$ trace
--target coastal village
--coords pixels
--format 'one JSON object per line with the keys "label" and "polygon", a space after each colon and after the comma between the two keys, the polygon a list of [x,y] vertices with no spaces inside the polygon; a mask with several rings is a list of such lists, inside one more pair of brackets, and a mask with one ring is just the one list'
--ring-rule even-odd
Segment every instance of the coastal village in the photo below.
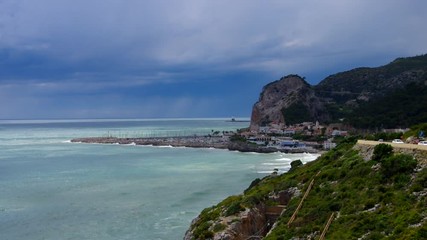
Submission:
{"label": "coastal village", "polygon": [[[287,126],[283,124],[276,123],[272,123],[266,126],[262,126],[257,128],[253,128],[241,133],[248,141],[260,145],[265,145],[279,149],[299,149],[305,151],[310,151],[313,149],[319,149],[328,150],[335,147],[336,145],[333,141],[333,137],[344,137],[348,135],[348,130],[341,130],[345,127],[340,124],[333,124],[326,126],[320,124],[317,120],[316,122],[304,122],[297,124]],[[308,139],[304,141],[298,140],[299,138]]]}
{"label": "coastal village", "polygon": [[111,135],[104,137],[97,137],[73,139],[72,142],[96,143],[113,144],[145,145],[162,146],[184,147],[205,148],[213,148],[235,150],[246,152],[257,152],[266,153],[279,151],[290,153],[301,153],[305,152],[312,153],[330,149],[337,145],[332,141],[336,137],[344,137],[348,135],[348,131],[341,130],[338,125],[323,126],[316,122],[302,122],[304,123],[287,126],[280,124],[273,124],[255,129],[247,128],[234,131],[218,131],[212,130],[210,134],[166,137],[159,136],[153,137],[118,137]]}
{"label": "coastal village", "polygon": [[[276,123],[272,123],[265,126],[250,127],[233,131],[226,131],[212,130],[210,134],[173,136],[137,137],[120,137],[112,135],[101,137],[79,138],[71,140],[73,142],[92,143],[115,144],[141,145],[204,148],[211,148],[235,150],[243,152],[251,152],[268,153],[272,152],[299,153],[315,153],[330,150],[337,146],[336,140],[350,136],[355,130],[343,124],[335,124],[323,125],[317,122],[303,122],[298,124],[288,125]],[[408,129],[384,129],[383,133],[404,133]]]}
{"label": "coastal village", "polygon": [[[307,149],[305,150],[316,149],[329,150],[335,147],[337,145],[334,141],[335,138],[346,137],[350,136],[355,133],[355,129],[344,124],[338,123],[322,125],[318,121],[314,122],[304,122],[287,126],[283,124],[273,123],[265,126],[250,128],[246,131],[241,132],[240,135],[246,138],[250,142],[259,145],[264,145],[281,149]],[[380,131],[387,134],[393,133],[402,134],[410,129],[406,129],[397,128],[395,129],[384,129]],[[410,142],[414,144],[418,142]]]}

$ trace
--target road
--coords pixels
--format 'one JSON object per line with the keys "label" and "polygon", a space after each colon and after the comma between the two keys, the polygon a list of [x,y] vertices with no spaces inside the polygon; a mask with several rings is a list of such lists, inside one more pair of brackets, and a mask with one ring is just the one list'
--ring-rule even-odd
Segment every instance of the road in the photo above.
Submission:
{"label": "road", "polygon": [[358,140],[357,144],[364,145],[369,145],[374,146],[383,143],[391,145],[394,148],[411,149],[415,149],[425,151],[427,151],[427,145],[408,144],[404,143],[398,143],[384,142],[374,141],[362,140]]}

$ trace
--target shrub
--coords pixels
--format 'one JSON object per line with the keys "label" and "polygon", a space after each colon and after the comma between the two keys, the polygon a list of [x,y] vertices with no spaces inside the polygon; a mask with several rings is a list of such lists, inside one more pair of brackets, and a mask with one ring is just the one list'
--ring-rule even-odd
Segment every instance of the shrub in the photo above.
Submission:
{"label": "shrub", "polygon": [[291,166],[290,171],[291,171],[299,167],[299,166],[303,165],[302,161],[298,159],[299,160],[295,160],[290,163]]}
{"label": "shrub", "polygon": [[333,202],[329,203],[329,209],[330,211],[334,211],[335,212],[340,210],[342,206],[342,204],[338,202]]}
{"label": "shrub", "polygon": [[377,240],[384,239],[384,235],[381,233],[377,231],[372,231],[374,232],[369,233],[366,237],[365,239],[372,240]]}
{"label": "shrub", "polygon": [[414,183],[411,188],[412,193],[413,192],[417,192],[421,191],[425,188],[427,188],[427,168],[425,168],[418,172],[414,181]]}
{"label": "shrub", "polygon": [[419,184],[424,188],[427,188],[427,168],[425,168],[421,170],[417,175],[415,182]]}
{"label": "shrub", "polygon": [[200,240],[211,239],[214,235],[214,233],[209,230],[210,224],[211,223],[205,222],[204,222],[197,226],[193,233],[196,239],[202,239]]}
{"label": "shrub", "polygon": [[242,136],[239,135],[239,134],[235,134],[230,137],[230,141],[235,142],[246,142],[246,138]]}
{"label": "shrub", "polygon": [[224,230],[226,227],[227,226],[221,223],[218,223],[214,225],[213,230],[214,232],[218,232]]}
{"label": "shrub", "polygon": [[258,185],[261,181],[261,179],[257,178],[256,179],[252,181],[249,187],[245,190],[244,191],[245,194],[249,192],[249,190]]}
{"label": "shrub", "polygon": [[242,205],[243,203],[246,207],[250,207],[254,206],[259,203],[263,200],[263,196],[261,192],[260,194],[259,192],[255,194],[252,194],[248,196],[243,200]]}
{"label": "shrub", "polygon": [[372,158],[373,161],[377,161],[379,162],[383,159],[388,157],[392,155],[393,148],[392,146],[388,144],[383,144],[383,143],[375,146]]}
{"label": "shrub", "polygon": [[410,173],[414,170],[417,164],[417,162],[412,156],[404,154],[399,154],[386,158],[382,161],[382,172],[384,177],[391,177],[399,173],[401,174]]}
{"label": "shrub", "polygon": [[240,201],[236,201],[232,203],[231,204],[227,209],[225,213],[226,216],[230,216],[240,212],[241,211],[245,210],[244,209],[241,205],[241,202]]}

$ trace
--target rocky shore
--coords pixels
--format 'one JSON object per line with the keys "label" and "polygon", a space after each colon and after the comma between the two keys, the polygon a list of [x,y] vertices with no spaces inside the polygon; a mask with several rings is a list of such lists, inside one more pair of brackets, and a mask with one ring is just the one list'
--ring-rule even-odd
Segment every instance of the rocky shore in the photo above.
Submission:
{"label": "rocky shore", "polygon": [[317,150],[310,148],[286,149],[280,149],[272,147],[268,147],[245,143],[246,142],[234,142],[229,140],[229,138],[216,136],[189,136],[185,137],[167,137],[145,138],[128,138],[106,137],[93,137],[72,139],[71,142],[78,143],[86,143],[109,144],[137,145],[183,147],[200,148],[206,148],[227,149],[233,151],[247,152],[270,153],[274,152],[297,153],[309,152],[310,153],[317,153]]}

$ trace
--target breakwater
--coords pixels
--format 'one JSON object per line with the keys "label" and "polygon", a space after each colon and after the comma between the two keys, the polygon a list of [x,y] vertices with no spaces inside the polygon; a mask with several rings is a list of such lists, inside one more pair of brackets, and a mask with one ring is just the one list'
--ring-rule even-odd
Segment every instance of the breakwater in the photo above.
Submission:
{"label": "breakwater", "polygon": [[165,137],[143,138],[129,138],[107,137],[98,137],[80,138],[72,139],[71,142],[80,143],[116,144],[131,145],[141,145],[162,146],[181,147],[202,148],[206,148],[227,149],[233,151],[267,153],[279,152],[290,153],[302,153],[306,152],[313,153],[317,153],[317,150],[310,148],[281,149],[279,148],[263,146],[239,141],[238,142],[230,141],[229,137],[215,136],[183,136],[179,137]]}
{"label": "breakwater", "polygon": [[187,137],[161,137],[139,138],[130,138],[108,137],[98,137],[82,138],[72,139],[71,142],[91,143],[106,144],[112,144],[135,145],[141,145],[164,146],[181,147],[204,148],[210,148],[227,149],[228,144],[229,140],[220,137],[198,136],[189,136]]}

